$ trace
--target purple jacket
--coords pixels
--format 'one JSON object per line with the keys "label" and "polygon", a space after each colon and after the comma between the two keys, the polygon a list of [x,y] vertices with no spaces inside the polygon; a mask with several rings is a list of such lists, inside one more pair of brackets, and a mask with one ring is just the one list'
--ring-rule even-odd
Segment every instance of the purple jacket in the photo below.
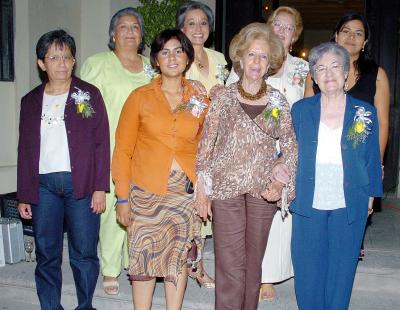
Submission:
{"label": "purple jacket", "polygon": [[[95,191],[109,191],[110,167],[109,124],[105,106],[99,90],[94,86],[73,76],[71,83],[64,114],[70,157],[71,172],[73,181],[74,194],[77,199],[90,195]],[[21,106],[19,132],[17,179],[17,197],[21,203],[37,204],[39,199],[39,171],[41,115],[45,84],[42,84],[31,91],[21,99]],[[91,118],[84,118],[76,112],[75,101],[70,95],[77,91],[76,87],[90,94],[90,102],[95,112]]]}

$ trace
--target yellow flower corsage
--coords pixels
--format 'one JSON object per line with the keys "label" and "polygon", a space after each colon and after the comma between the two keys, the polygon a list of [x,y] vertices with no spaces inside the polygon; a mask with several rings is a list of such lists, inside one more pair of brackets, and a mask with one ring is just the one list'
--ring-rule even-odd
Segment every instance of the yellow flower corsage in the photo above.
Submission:
{"label": "yellow flower corsage", "polygon": [[276,126],[279,124],[280,115],[282,106],[281,105],[281,101],[280,97],[276,94],[273,93],[270,97],[270,107],[267,108],[264,113],[264,118],[268,121],[273,120]]}
{"label": "yellow flower corsage", "polygon": [[352,145],[355,149],[360,142],[365,143],[366,139],[371,132],[370,124],[371,126],[372,122],[369,117],[372,113],[370,111],[366,111],[364,107],[356,106],[357,109],[352,126],[349,129],[347,135],[347,139],[353,141]]}

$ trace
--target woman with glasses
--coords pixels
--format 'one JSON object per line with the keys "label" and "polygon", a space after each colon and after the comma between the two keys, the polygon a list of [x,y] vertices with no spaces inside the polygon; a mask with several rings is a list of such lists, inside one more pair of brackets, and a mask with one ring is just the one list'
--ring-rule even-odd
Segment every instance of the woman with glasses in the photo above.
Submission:
{"label": "woman with glasses", "polygon": [[[382,167],[383,170],[383,160],[388,140],[389,126],[390,92],[388,78],[385,71],[375,63],[371,57],[371,35],[369,25],[365,17],[357,13],[351,13],[343,16],[338,22],[335,28],[333,41],[344,47],[349,53],[351,57],[349,74],[345,86],[346,92],[356,98],[371,103],[376,107],[377,111],[379,126],[379,138]],[[317,85],[308,76],[307,81],[305,96],[311,96],[320,91]],[[363,244],[360,251],[360,260],[365,254]],[[380,200],[376,199],[373,207],[379,206]],[[369,214],[373,213],[373,208],[370,208]]]}
{"label": "woman with glasses", "polygon": [[[390,94],[388,78],[385,71],[374,62],[371,57],[371,35],[368,23],[364,16],[357,13],[350,13],[342,17],[338,22],[335,28],[333,41],[344,47],[350,53],[350,67],[348,76],[345,85],[345,89],[347,93],[358,99],[368,102],[376,106],[379,124],[379,141],[382,161],[383,159],[388,139]],[[318,85],[314,84],[310,76],[307,81],[305,96],[307,97],[319,92]]]}
{"label": "woman with glasses", "polygon": [[297,301],[300,310],[348,309],[355,274],[358,261],[358,256],[368,214],[368,207],[372,205],[373,199],[382,195],[382,176],[379,143],[379,126],[376,108],[370,104],[355,98],[345,92],[345,82],[348,77],[350,68],[350,56],[345,48],[333,42],[328,42],[317,46],[311,50],[309,58],[310,74],[320,89],[320,93],[312,97],[300,100],[292,106],[292,118],[298,144],[298,163],[296,177],[296,197],[291,206],[293,217],[292,254],[295,277],[295,289]]}
{"label": "woman with glasses", "polygon": [[[279,70],[273,76],[268,76],[267,83],[280,91],[286,98],[290,106],[297,101],[304,97],[305,81],[308,71],[308,66],[307,62],[300,58],[295,57],[290,54],[293,44],[297,41],[301,34],[303,28],[301,15],[297,10],[291,7],[281,6],[272,13],[268,19],[267,24],[279,38],[283,45],[285,54],[285,59]],[[272,283],[278,283],[293,277],[293,270],[290,251],[291,229],[291,216],[289,212],[283,219],[280,211],[274,217],[270,232],[262,266],[262,284],[260,292],[260,300],[273,301],[276,294]],[[283,183],[287,183],[290,177],[286,170],[277,170],[275,177]],[[239,79],[233,69],[227,81],[228,85]]]}
{"label": "woman with glasses", "polygon": [[36,45],[37,63],[45,78],[44,83],[25,95],[21,101],[18,154],[18,177],[17,194],[19,201],[18,210],[23,219],[32,219],[36,250],[37,264],[35,272],[36,289],[42,309],[61,309],[62,264],[64,232],[67,231],[69,259],[75,283],[78,301],[77,309],[92,309],[92,299],[99,272],[99,260],[97,256],[97,248],[100,220],[100,214],[105,210],[105,192],[109,190],[110,159],[108,118],[102,96],[96,87],[75,77],[72,72],[75,64],[76,47],[74,39],[63,30],[56,30],[43,34]]}
{"label": "woman with glasses", "polygon": [[160,72],[160,76],[156,78],[150,83],[137,89],[131,93],[123,107],[116,132],[116,141],[112,164],[112,172],[117,198],[116,214],[118,222],[128,228],[129,272],[135,309],[150,309],[157,276],[164,278],[167,309],[180,309],[182,304],[187,281],[187,260],[188,252],[194,240],[201,252],[200,230],[201,222],[195,211],[192,201],[194,195],[185,189],[190,180],[195,184],[195,157],[203,123],[208,107],[207,95],[198,93],[183,76],[194,60],[194,50],[188,38],[179,30],[167,29],[158,34],[151,46],[150,60],[153,68]]}

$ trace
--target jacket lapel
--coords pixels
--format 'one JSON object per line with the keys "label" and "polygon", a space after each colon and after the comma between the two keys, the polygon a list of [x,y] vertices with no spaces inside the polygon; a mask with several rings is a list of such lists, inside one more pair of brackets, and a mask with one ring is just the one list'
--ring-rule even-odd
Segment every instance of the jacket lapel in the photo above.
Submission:
{"label": "jacket lapel", "polygon": [[347,132],[348,134],[349,129],[352,125],[354,120],[354,116],[355,110],[356,110],[355,105],[352,99],[352,97],[347,94],[346,97],[346,102],[344,118],[343,125],[342,138],[342,143],[344,143],[346,138]]}
{"label": "jacket lapel", "polygon": [[310,104],[310,113],[312,120],[312,125],[314,130],[313,135],[315,138],[316,141],[318,137],[318,133],[321,113],[321,105],[320,103],[321,97],[320,93],[313,97],[313,101]]}
{"label": "jacket lapel", "polygon": [[72,78],[71,82],[67,99],[64,113],[75,113],[75,103],[72,97],[71,96],[73,92],[77,91],[77,86],[79,89],[78,80],[76,77],[72,76]]}

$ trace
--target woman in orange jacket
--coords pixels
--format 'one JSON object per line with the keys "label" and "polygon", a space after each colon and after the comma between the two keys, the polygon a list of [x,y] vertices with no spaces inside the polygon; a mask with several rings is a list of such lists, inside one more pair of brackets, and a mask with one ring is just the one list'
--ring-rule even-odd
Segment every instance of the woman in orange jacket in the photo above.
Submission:
{"label": "woman in orange jacket", "polygon": [[187,254],[193,240],[200,246],[200,219],[195,213],[192,203],[193,194],[186,192],[186,186],[190,181],[195,182],[195,158],[203,122],[208,106],[208,102],[204,94],[199,94],[183,76],[193,62],[194,52],[191,43],[181,31],[168,29],[161,32],[155,39],[151,47],[151,64],[161,74],[149,84],[135,90],[128,98],[122,111],[116,133],[116,141],[112,164],[112,173],[118,199],[116,209],[118,222],[128,227],[129,273],[132,283],[133,300],[135,309],[150,309],[156,277],[164,277],[167,309],[181,309],[187,278]]}

